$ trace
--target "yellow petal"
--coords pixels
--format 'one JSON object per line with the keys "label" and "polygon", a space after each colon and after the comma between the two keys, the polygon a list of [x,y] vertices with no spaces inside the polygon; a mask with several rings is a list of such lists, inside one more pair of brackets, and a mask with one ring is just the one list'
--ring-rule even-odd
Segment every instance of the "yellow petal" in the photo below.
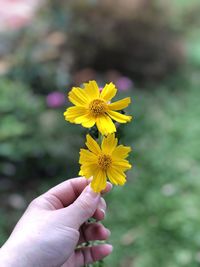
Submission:
{"label": "yellow petal", "polygon": [[80,156],[79,163],[82,164],[89,163],[93,162],[91,163],[97,162],[97,156],[93,153],[85,149],[81,149],[80,152]]}
{"label": "yellow petal", "polygon": [[117,90],[114,84],[112,82],[110,83],[105,85],[105,86],[102,91],[100,95],[100,98],[104,99],[107,103],[109,101],[116,95],[117,91]]}
{"label": "yellow petal", "polygon": [[79,175],[83,176],[88,179],[92,177],[96,172],[98,166],[95,164],[91,164],[89,165],[82,165],[80,171],[79,170]]}
{"label": "yellow petal", "polygon": [[117,169],[120,169],[121,171],[125,171],[129,169],[131,169],[132,166],[131,165],[127,160],[118,160],[120,161],[113,160],[113,162],[112,166]]}
{"label": "yellow petal", "polygon": [[132,117],[133,116],[128,116],[115,111],[113,111],[109,110],[108,112],[107,110],[107,114],[114,120],[120,123],[125,123],[131,121]]}
{"label": "yellow petal", "polygon": [[122,185],[126,182],[126,178],[125,174],[121,171],[115,168],[111,167],[112,168],[108,169],[107,174],[110,181],[112,183],[116,185]]}
{"label": "yellow petal", "polygon": [[110,104],[108,104],[108,108],[111,110],[121,110],[127,107],[131,102],[131,98],[130,97],[126,97],[128,98],[125,98],[121,100],[114,102]]}
{"label": "yellow petal", "polygon": [[106,188],[106,174],[103,170],[99,169],[97,169],[95,174],[93,176],[92,183],[91,181],[91,186],[94,191],[98,193],[99,192],[100,192]]}
{"label": "yellow petal", "polygon": [[86,114],[87,110],[85,107],[73,106],[75,107],[70,107],[64,112],[65,120],[75,123],[75,119],[78,117],[82,116]]}
{"label": "yellow petal", "polygon": [[93,127],[95,123],[95,119],[91,116],[89,115],[91,114],[85,114],[85,115],[78,117],[74,120],[76,122],[74,123],[81,124],[82,124],[83,127],[89,128]]}
{"label": "yellow petal", "polygon": [[99,131],[100,131],[102,135],[105,135],[110,134],[116,132],[116,128],[113,122],[109,117],[110,116],[105,115],[101,115],[103,116],[97,117],[96,122],[97,127]]}
{"label": "yellow petal", "polygon": [[111,154],[116,147],[117,146],[117,142],[118,142],[117,138],[115,138],[115,134],[109,134],[108,136],[103,138],[101,147],[103,152],[106,154]]}
{"label": "yellow petal", "polygon": [[99,97],[100,93],[99,88],[96,82],[97,81],[89,81],[88,83],[84,83],[84,89],[87,95],[90,99],[91,100],[100,98]]}
{"label": "yellow petal", "polygon": [[117,146],[114,150],[112,154],[112,157],[119,158],[126,158],[131,150],[131,149],[132,148],[128,147],[122,145],[118,145],[120,146]]}
{"label": "yellow petal", "polygon": [[87,106],[90,101],[90,99],[82,88],[75,87],[74,86],[70,92],[69,91],[68,97],[71,102],[75,105],[80,106]]}
{"label": "yellow petal", "polygon": [[82,126],[86,128],[90,128],[94,126],[95,122],[94,118],[92,121],[92,119],[87,121],[86,121],[82,123]]}
{"label": "yellow petal", "polygon": [[101,150],[97,142],[88,134],[87,134],[86,138],[87,142],[86,140],[86,145],[90,151],[91,151],[95,154],[97,155],[102,152],[101,151]]}
{"label": "yellow petal", "polygon": [[[80,176],[84,176],[84,175],[81,169],[78,174]],[[85,178],[86,178],[86,177],[85,176]]]}

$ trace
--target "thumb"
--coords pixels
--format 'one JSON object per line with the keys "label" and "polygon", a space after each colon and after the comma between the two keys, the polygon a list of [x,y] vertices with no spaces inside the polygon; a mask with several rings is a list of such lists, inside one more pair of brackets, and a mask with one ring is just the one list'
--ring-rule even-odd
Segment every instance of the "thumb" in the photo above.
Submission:
{"label": "thumb", "polygon": [[95,210],[96,210],[100,200],[100,194],[93,191],[90,185],[88,185],[83,191],[79,197],[69,206],[66,208],[68,215],[68,219],[71,219],[67,222],[70,222],[70,225],[72,228],[79,229],[80,226],[94,214]]}

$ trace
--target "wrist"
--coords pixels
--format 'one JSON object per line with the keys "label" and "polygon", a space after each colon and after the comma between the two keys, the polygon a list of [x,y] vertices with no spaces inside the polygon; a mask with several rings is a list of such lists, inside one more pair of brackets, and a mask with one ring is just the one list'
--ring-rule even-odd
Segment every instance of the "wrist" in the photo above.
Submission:
{"label": "wrist", "polygon": [[16,261],[15,259],[14,261],[14,254],[13,252],[9,252],[4,246],[2,248],[1,246],[0,253],[0,266],[5,267],[14,267],[14,263],[13,261],[17,262]]}
{"label": "wrist", "polygon": [[11,248],[6,242],[0,249],[0,266],[3,267],[17,267],[15,266],[21,267],[25,267],[30,266],[32,265],[28,264],[27,260],[25,260],[23,253],[20,253],[17,248],[13,247]]}

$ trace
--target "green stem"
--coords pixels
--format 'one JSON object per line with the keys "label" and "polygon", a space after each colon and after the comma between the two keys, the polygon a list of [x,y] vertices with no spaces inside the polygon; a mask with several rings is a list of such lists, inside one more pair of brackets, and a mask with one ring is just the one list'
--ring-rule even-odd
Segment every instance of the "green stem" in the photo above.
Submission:
{"label": "green stem", "polygon": [[102,136],[100,132],[98,132],[98,143],[101,144],[103,139],[103,134]]}
{"label": "green stem", "polygon": [[[103,267],[104,265],[104,264],[103,260],[101,260],[93,264],[85,264],[84,267]],[[98,136],[97,140],[100,146],[100,143],[101,145],[103,138],[103,134],[102,136],[100,132],[98,132]],[[86,244],[86,246],[90,245],[88,244],[90,243]]]}

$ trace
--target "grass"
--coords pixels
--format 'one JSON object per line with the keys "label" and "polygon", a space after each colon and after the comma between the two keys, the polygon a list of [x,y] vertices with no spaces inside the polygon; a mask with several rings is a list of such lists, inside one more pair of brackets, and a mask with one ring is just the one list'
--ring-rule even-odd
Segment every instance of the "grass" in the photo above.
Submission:
{"label": "grass", "polygon": [[131,109],[131,113],[136,115],[133,123],[126,127],[126,137],[123,142],[133,146],[132,160],[134,167],[130,173],[127,185],[122,188],[114,188],[111,194],[107,196],[108,206],[108,213],[106,224],[112,231],[111,242],[114,246],[113,254],[105,262],[105,266],[128,267],[169,267],[186,266],[194,267],[199,266],[200,262],[199,248],[200,244],[200,218],[199,214],[200,208],[200,168],[199,164],[200,158],[200,126],[199,122],[200,114],[200,107],[199,102],[200,96],[198,72],[179,79],[174,80],[152,92],[133,91],[134,104]]}

